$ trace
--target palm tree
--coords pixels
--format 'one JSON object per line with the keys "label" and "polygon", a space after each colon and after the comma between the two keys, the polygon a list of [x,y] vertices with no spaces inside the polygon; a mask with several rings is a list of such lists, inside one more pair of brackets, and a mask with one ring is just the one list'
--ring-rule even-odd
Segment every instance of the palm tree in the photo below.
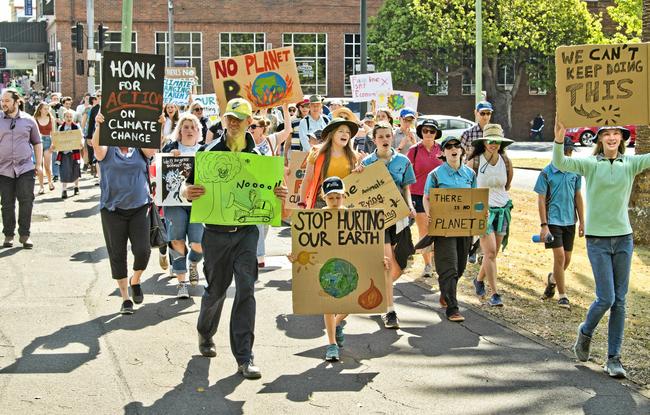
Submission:
{"label": "palm tree", "polygon": [[[645,172],[637,176],[634,185],[629,208],[630,220],[635,231],[634,234],[636,242],[646,244],[650,244],[650,171],[646,170]],[[637,135],[635,147],[636,154],[645,154],[650,152],[650,127],[646,125],[637,127]],[[642,25],[642,38],[643,42],[650,42],[650,0],[643,0]]]}

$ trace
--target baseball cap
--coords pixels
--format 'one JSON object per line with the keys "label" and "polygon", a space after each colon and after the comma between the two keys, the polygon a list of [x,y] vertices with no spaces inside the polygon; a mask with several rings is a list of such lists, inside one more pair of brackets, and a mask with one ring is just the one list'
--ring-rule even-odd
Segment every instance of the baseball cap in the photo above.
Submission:
{"label": "baseball cap", "polygon": [[327,178],[323,181],[322,188],[324,195],[331,193],[336,193],[343,194],[345,193],[343,181],[337,176],[332,176]]}
{"label": "baseball cap", "polygon": [[409,108],[404,107],[400,112],[400,118],[404,118],[411,117],[415,118],[416,116],[415,111]]}
{"label": "baseball cap", "polygon": [[251,116],[252,116],[252,108],[250,103],[246,100],[242,98],[235,98],[230,100],[227,104],[226,109],[223,115],[226,116],[232,116],[237,118],[241,120],[244,120]]}
{"label": "baseball cap", "polygon": [[487,110],[491,111],[492,112],[494,111],[491,103],[487,101],[480,101],[480,102],[476,104],[476,111]]}
{"label": "baseball cap", "polygon": [[295,107],[299,107],[302,106],[306,104],[309,104],[309,99],[303,99],[299,101],[295,104],[297,106]]}
{"label": "baseball cap", "polygon": [[323,101],[323,97],[315,94],[316,95],[313,95],[309,96],[309,103],[322,103]]}

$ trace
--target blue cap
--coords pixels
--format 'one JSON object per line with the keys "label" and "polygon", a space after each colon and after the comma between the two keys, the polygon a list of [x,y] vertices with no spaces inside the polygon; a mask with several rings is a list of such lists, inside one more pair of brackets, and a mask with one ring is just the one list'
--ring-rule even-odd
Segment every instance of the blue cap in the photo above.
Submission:
{"label": "blue cap", "polygon": [[400,118],[402,118],[411,117],[416,118],[416,114],[415,111],[409,108],[405,107],[400,112]]}
{"label": "blue cap", "polygon": [[322,186],[322,190],[325,195],[331,193],[336,193],[343,194],[345,193],[343,181],[337,176],[330,176],[323,181]]}
{"label": "blue cap", "polygon": [[480,101],[480,102],[476,104],[476,111],[487,110],[491,111],[492,112],[494,111],[491,103],[487,101]]}

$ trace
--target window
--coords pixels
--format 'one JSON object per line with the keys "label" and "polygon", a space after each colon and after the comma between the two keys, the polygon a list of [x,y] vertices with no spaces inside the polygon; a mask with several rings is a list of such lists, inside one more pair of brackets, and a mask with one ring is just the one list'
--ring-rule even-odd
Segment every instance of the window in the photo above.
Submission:
{"label": "window", "polygon": [[[121,32],[107,32],[107,37],[105,42],[104,51],[120,52],[121,48]],[[101,60],[95,65],[95,86],[98,90],[101,86],[101,68],[102,64]],[[131,50],[133,53],[137,52],[137,33],[132,31],[131,42]],[[95,47],[96,51],[98,48],[98,38],[97,33],[95,33],[94,42]]]}
{"label": "window", "polygon": [[[425,92],[429,95],[445,96],[448,95],[448,77],[437,72],[433,72],[433,80],[427,82],[427,86]],[[445,68],[445,73],[448,73],[448,67]]]}
{"label": "window", "polygon": [[462,57],[462,61],[461,64],[464,69],[462,75],[461,85],[462,95],[475,95],[475,84],[474,77],[475,73],[474,50],[466,50]]}
{"label": "window", "polygon": [[513,87],[514,83],[515,69],[515,65],[514,61],[507,61],[499,65],[497,76],[497,86],[503,88],[507,91],[510,91]]}
{"label": "window", "polygon": [[528,72],[528,79],[529,95],[547,95],[547,90],[542,85],[541,79],[552,79],[552,68],[554,63],[549,57],[535,58],[534,57],[530,59],[529,69],[532,65],[535,68],[533,73]]}
{"label": "window", "polygon": [[466,129],[470,127],[472,125],[462,120],[456,119],[449,119],[449,129]]}
{"label": "window", "polygon": [[[195,68],[198,79],[196,88],[199,95],[202,91],[202,32],[174,32],[174,55],[176,66],[183,66]],[[155,36],[156,42],[156,54],[165,55],[166,59],[168,58],[168,32],[156,32]]]}
{"label": "window", "polygon": [[294,46],[294,51],[298,72],[300,78],[302,89],[304,94],[316,94],[327,95],[327,34],[323,33],[283,33],[283,46]]}
{"label": "window", "polygon": [[220,57],[223,58],[258,52],[265,50],[265,33],[235,33],[225,32],[220,34]]}
{"label": "window", "polygon": [[[360,72],[361,60],[360,34],[346,33],[344,37],[344,96],[351,96],[351,92],[350,75],[354,75]],[[375,68],[368,57],[367,64],[367,72],[370,73],[375,72]]]}

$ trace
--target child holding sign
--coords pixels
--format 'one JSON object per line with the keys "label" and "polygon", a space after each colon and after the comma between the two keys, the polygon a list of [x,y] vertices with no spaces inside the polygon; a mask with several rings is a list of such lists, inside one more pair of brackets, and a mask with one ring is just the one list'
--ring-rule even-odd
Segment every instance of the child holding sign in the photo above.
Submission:
{"label": "child holding sign", "polygon": [[[80,150],[73,150],[69,151],[59,151],[56,158],[56,164],[59,165],[60,178],[62,186],[62,199],[68,198],[67,191],[68,184],[74,183],[74,195],[79,195],[79,189],[78,184],[81,173],[81,169],[80,165],[81,161],[81,157]],[[74,110],[66,110],[64,113],[64,122],[59,127],[59,131],[79,130],[79,126],[72,121],[75,114]]]}

